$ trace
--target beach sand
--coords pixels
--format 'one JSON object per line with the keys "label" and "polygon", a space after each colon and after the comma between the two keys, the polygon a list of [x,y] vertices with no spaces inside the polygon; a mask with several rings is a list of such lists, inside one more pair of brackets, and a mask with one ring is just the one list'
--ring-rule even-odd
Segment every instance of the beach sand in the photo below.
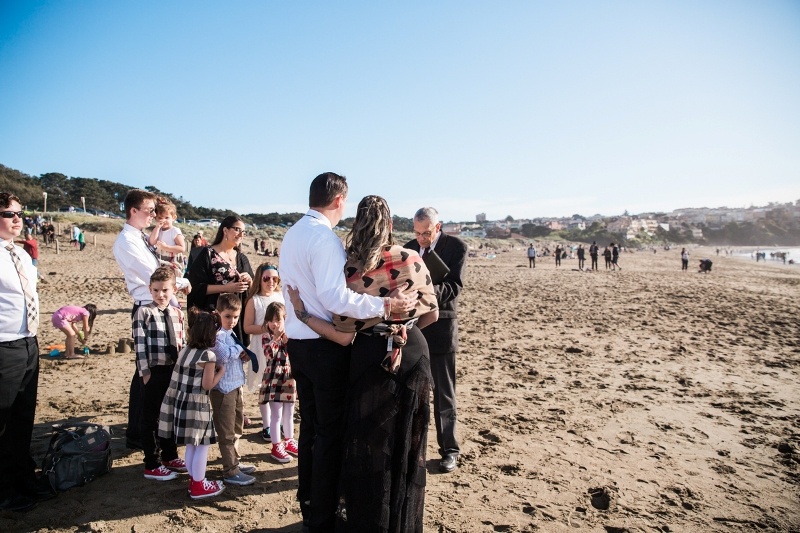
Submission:
{"label": "beach sand", "polygon": [[[692,250],[691,271],[682,274],[678,250],[622,254],[622,271],[578,272],[576,260],[567,260],[556,270],[552,258],[537,258],[537,269],[528,269],[524,247],[489,258],[470,258],[460,308],[461,345],[458,361],[459,432],[463,451],[457,471],[439,475],[435,429],[430,423],[425,531],[471,531],[800,531],[800,320],[800,268],[715,256],[712,274],[698,275],[696,265],[704,250]],[[81,253],[66,245],[58,256],[52,248],[41,248],[41,371],[33,449],[39,462],[48,444],[51,425],[71,420],[88,420],[110,425],[114,430],[112,472],[80,488],[64,492],[27,514],[0,514],[0,531],[170,532],[175,531],[300,531],[296,461],[283,466],[272,461],[256,427],[246,429],[240,446],[245,461],[257,464],[257,483],[248,487],[228,487],[223,496],[197,503],[188,498],[186,475],[173,482],[156,483],[142,478],[142,454],[124,449],[128,386],[134,367],[132,354],[105,355],[108,345],[130,336],[130,299],[110,249],[115,235],[102,234]],[[64,341],[48,320],[61,305],[91,303],[100,306],[90,358],[72,361],[49,357],[46,346]],[[219,452],[212,446],[208,477],[220,476]],[[246,414],[259,420],[256,395],[246,396]],[[254,267],[265,258],[249,256]]]}

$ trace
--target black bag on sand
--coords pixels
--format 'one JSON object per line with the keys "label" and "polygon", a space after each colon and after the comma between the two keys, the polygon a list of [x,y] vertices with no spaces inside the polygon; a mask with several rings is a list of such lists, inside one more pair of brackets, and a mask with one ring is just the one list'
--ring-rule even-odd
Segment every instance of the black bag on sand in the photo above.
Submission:
{"label": "black bag on sand", "polygon": [[47,477],[54,491],[64,491],[77,486],[81,486],[101,475],[109,472],[112,466],[110,428],[99,424],[78,422],[54,425],[53,434],[47,451],[42,462],[42,475]]}

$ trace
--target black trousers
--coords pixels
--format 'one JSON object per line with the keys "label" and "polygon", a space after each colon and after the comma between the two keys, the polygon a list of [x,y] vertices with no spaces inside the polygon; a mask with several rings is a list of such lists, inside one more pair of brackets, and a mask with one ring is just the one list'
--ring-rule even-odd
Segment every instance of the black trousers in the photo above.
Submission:
{"label": "black trousers", "polygon": [[[138,370],[134,363],[134,371],[129,390],[128,421],[126,431],[126,440],[135,443],[141,443],[140,431],[139,430],[142,406],[142,384],[141,379],[138,374]],[[134,304],[131,314],[131,319],[140,305],[138,304]]]}
{"label": "black trousers", "polygon": [[431,371],[434,387],[433,393],[434,417],[440,456],[444,457],[448,455],[460,453],[460,448],[456,437],[457,415],[456,392],[456,352],[435,353],[431,351],[430,356]]}
{"label": "black trousers", "polygon": [[535,257],[529,257],[529,268],[535,268]]}
{"label": "black trousers", "polygon": [[166,392],[169,386],[174,365],[150,367],[151,374],[147,383],[142,385],[142,409],[140,423],[140,431],[142,447],[144,452],[145,469],[153,469],[159,466],[161,460],[169,461],[178,457],[176,444],[174,439],[157,437],[157,429],[161,405]]}
{"label": "black trousers", "polygon": [[597,270],[598,268],[598,256],[596,255],[591,255],[591,269],[593,270]]}
{"label": "black trousers", "polygon": [[324,339],[303,340],[289,339],[287,350],[297,388],[301,421],[298,445],[298,489],[297,494],[304,520],[308,522],[310,531],[333,531],[335,527],[339,485],[342,464],[345,423],[345,414],[350,358],[350,346],[345,347]]}
{"label": "black trousers", "polygon": [[38,389],[39,361],[39,350],[37,337],[29,337],[0,343],[0,500],[19,494],[34,497],[36,478],[35,474],[36,464],[30,452]]}

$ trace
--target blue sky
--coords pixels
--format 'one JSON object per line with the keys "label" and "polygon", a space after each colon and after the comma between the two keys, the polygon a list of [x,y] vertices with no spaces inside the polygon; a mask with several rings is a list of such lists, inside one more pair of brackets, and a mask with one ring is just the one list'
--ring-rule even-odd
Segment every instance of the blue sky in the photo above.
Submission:
{"label": "blue sky", "polygon": [[306,211],[309,180],[328,169],[348,176],[350,216],[362,195],[381,194],[397,215],[410,216],[421,205],[435,205],[445,220],[471,220],[482,211],[490,218],[634,213],[694,206],[744,206],[800,200],[800,1],[440,2],[45,2],[2,0],[0,10],[0,163],[35,176],[47,172],[117,181],[140,187],[152,185],[198,204],[245,212]]}

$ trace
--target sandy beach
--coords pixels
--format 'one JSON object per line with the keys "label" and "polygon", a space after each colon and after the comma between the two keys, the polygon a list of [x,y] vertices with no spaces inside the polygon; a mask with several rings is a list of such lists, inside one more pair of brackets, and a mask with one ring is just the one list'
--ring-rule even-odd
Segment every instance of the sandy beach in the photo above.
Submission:
{"label": "sandy beach", "polygon": [[[436,532],[595,531],[599,532],[800,531],[800,267],[715,256],[712,274],[697,274],[697,260],[714,249],[693,249],[689,272],[681,272],[679,250],[622,254],[620,271],[580,272],[576,260],[565,260],[557,270],[551,257],[537,258],[537,269],[528,269],[524,247],[489,258],[469,258],[460,310],[461,344],[458,365],[459,432],[463,451],[457,471],[439,475],[434,425],[429,433],[425,531]],[[187,497],[185,475],[175,482],[156,483],[142,478],[142,453],[124,449],[128,386],[134,367],[132,354],[106,354],[107,347],[130,335],[131,300],[110,250],[115,234],[97,234],[97,244],[80,253],[66,244],[57,256],[53,248],[40,248],[42,328],[39,338],[42,355],[34,444],[35,458],[40,461],[48,444],[51,424],[86,419],[113,427],[113,472],[43,503],[27,514],[0,514],[0,531],[167,532],[202,531],[302,531],[296,498],[296,462],[283,465],[273,462],[257,427],[247,429],[240,446],[245,459],[258,465],[256,485],[228,488],[222,496],[198,503]],[[100,309],[88,359],[71,361],[50,357],[45,348],[64,339],[50,324],[50,315],[62,305],[96,303]],[[219,452],[212,446],[208,477],[220,476]],[[246,413],[259,421],[256,395],[246,396]],[[265,260],[248,251],[253,266]]]}

